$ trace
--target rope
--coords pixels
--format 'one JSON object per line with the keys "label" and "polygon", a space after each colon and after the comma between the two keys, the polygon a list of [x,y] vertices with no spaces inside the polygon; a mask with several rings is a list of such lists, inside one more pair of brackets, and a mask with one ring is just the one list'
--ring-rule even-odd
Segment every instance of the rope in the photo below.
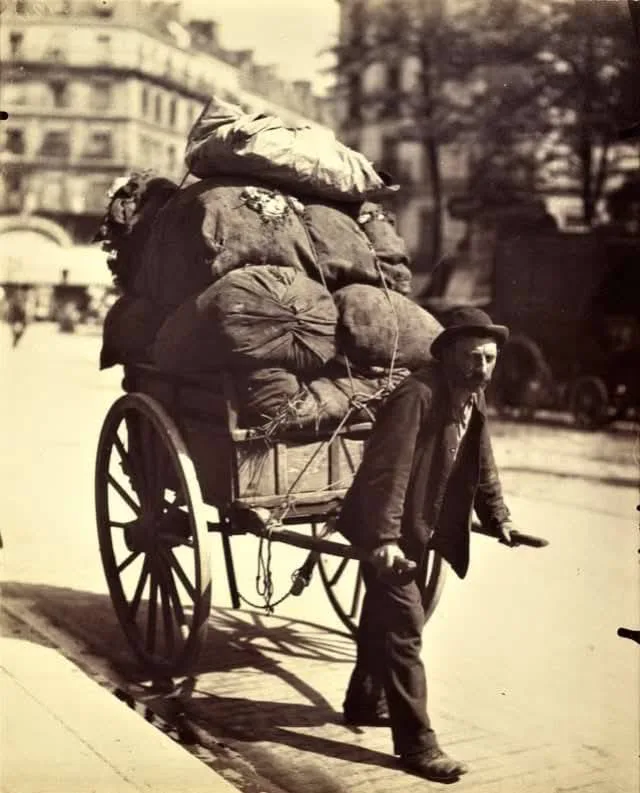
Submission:
{"label": "rope", "polygon": [[[352,391],[347,411],[332,433],[330,438],[321,442],[311,455],[291,484],[283,500],[283,510],[279,517],[280,522],[295,508],[295,498],[293,494],[297,485],[322,452],[326,452],[337,439],[341,431],[356,412],[366,411],[373,422],[375,416],[369,405],[384,398],[393,388],[393,379],[399,345],[399,323],[396,308],[391,298],[390,291],[380,266],[379,260],[375,256],[374,261],[387,299],[392,310],[394,326],[394,338],[391,359],[386,387],[380,388],[375,394],[364,397],[356,393],[356,386],[351,363],[347,355],[343,356]],[[256,591],[264,600],[264,607],[269,614],[292,593],[293,585],[288,592],[275,602],[273,598],[274,591],[271,573],[271,533],[269,529],[266,534],[260,537],[258,552],[258,568],[256,576]],[[267,447],[265,454],[269,453],[273,438],[282,423],[286,422],[287,412],[295,408],[295,399],[293,405],[287,404],[283,413],[273,419],[263,435],[256,435],[256,439],[261,438],[265,440]],[[323,270],[316,261],[315,263],[324,287],[328,288]],[[315,247],[303,219],[302,223],[312,250],[315,255]],[[241,600],[253,608],[259,607],[240,595]],[[297,570],[291,577],[295,581]],[[291,199],[287,195],[287,201],[292,204]]]}
{"label": "rope", "polygon": [[394,323],[394,340],[390,365],[388,379],[388,388],[392,389],[392,381],[399,344],[399,324],[396,309],[391,298],[391,294],[381,269],[377,255],[374,261],[386,296],[392,311]]}

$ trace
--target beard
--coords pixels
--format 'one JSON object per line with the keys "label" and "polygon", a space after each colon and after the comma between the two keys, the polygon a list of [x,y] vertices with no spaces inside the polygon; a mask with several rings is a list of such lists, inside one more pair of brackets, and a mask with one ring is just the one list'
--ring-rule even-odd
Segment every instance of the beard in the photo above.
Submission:
{"label": "beard", "polygon": [[490,381],[490,376],[464,371],[456,368],[451,373],[451,383],[455,388],[472,393],[479,394],[486,389]]}

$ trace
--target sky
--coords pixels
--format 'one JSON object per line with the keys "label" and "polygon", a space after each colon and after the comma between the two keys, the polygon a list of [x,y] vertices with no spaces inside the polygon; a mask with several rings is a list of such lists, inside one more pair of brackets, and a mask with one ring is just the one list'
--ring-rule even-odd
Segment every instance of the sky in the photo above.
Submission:
{"label": "sky", "polygon": [[255,61],[262,64],[277,64],[279,76],[286,80],[303,79],[311,80],[316,93],[323,94],[332,80],[331,76],[319,74],[322,68],[330,67],[332,62],[331,56],[319,57],[318,52],[336,42],[338,28],[339,6],[337,0],[182,0],[182,7],[186,17],[205,19],[213,19],[219,22],[220,44],[227,49],[253,49]]}

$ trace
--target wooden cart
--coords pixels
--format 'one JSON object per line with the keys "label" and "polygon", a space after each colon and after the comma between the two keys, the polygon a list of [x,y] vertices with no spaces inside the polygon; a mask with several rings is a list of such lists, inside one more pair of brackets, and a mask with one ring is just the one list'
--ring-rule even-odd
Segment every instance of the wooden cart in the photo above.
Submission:
{"label": "wooden cart", "polygon": [[[188,672],[205,640],[212,595],[208,532],[220,534],[232,607],[241,607],[232,549],[233,535],[255,534],[261,543],[281,542],[310,551],[306,559],[292,577],[291,594],[301,594],[316,566],[332,607],[349,631],[354,633],[364,593],[359,568],[362,553],[332,532],[332,524],[357,467],[371,424],[345,422],[334,429],[289,431],[270,438],[264,432],[239,426],[236,395],[229,375],[188,377],[169,375],[145,364],[125,367],[124,392],[107,413],[98,443],[95,477],[96,514],[100,550],[109,590],[118,619],[137,658],[154,674],[171,676]],[[424,570],[423,595],[427,620],[435,608],[443,586],[446,566],[433,551]],[[267,607],[271,597],[267,570],[264,595]]]}

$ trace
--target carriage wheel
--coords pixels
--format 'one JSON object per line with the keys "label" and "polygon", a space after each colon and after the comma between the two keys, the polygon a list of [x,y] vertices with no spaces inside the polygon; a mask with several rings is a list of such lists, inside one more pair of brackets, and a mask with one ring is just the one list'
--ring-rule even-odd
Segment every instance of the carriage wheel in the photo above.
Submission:
{"label": "carriage wheel", "polygon": [[572,385],[571,408],[576,424],[579,428],[592,430],[600,427],[606,423],[608,416],[609,397],[606,385],[601,378],[593,376],[582,376]]}
{"label": "carriage wheel", "polygon": [[204,641],[211,602],[211,580],[207,528],[199,486],[191,458],[174,423],[156,401],[143,394],[127,394],[116,401],[105,418],[98,445],[95,476],[96,517],[101,557],[111,597],[118,619],[135,654],[145,666],[157,673],[169,676],[181,673],[193,663]]}
{"label": "carriage wheel", "polygon": [[[364,597],[365,588],[361,573],[361,563],[357,560],[322,554],[317,561],[321,579],[329,600],[336,614],[351,634],[355,635]],[[429,550],[427,560],[422,592],[422,597],[425,614],[425,624],[430,619],[438,604],[445,581],[447,566],[440,555]],[[314,523],[312,527],[314,535],[318,533],[318,528]]]}

